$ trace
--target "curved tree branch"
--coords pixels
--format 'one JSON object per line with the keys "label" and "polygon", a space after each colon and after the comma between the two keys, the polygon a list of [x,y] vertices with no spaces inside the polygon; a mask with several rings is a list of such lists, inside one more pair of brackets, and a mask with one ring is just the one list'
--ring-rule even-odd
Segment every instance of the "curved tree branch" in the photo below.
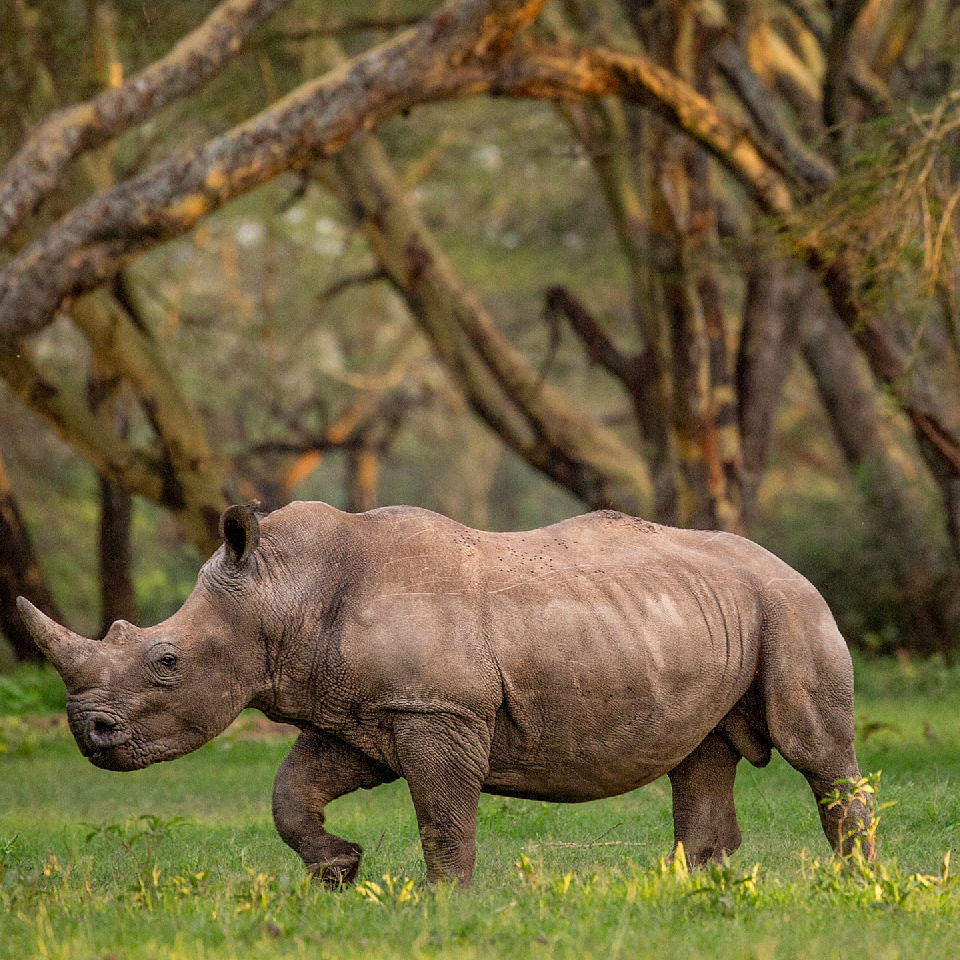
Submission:
{"label": "curved tree branch", "polygon": [[35,129],[0,176],[0,246],[38,203],[56,187],[68,163],[84,152],[102,145],[132,126],[144,121],[170,103],[193,92],[223,68],[229,59],[239,52],[250,32],[289,0],[225,0],[199,27],[185,37],[165,56],[117,87],[106,89],[89,101],[56,111]]}
{"label": "curved tree branch", "polygon": [[166,468],[161,459],[146,454],[108,429],[91,410],[83,397],[71,395],[45,375],[32,356],[25,344],[16,358],[0,356],[0,376],[27,407],[49,424],[102,475],[119,483],[136,494],[157,503],[165,503],[164,488]]}
{"label": "curved tree branch", "polygon": [[580,339],[591,361],[600,365],[623,384],[629,392],[634,393],[640,389],[637,382],[640,372],[639,359],[623,354],[610,339],[597,321],[578,298],[563,286],[556,285],[548,288],[545,294],[545,314],[555,322],[561,317],[566,317],[571,327]]}
{"label": "curved tree branch", "polygon": [[24,343],[15,357],[0,357],[0,376],[28,408],[47,422],[103,477],[142,497],[170,509],[181,522],[188,537],[205,557],[219,545],[218,517],[228,503],[223,472],[207,446],[204,429],[191,405],[182,395],[154,343],[114,299],[101,290],[76,301],[71,317],[106,368],[133,384],[159,439],[162,453],[148,452],[117,435],[91,408],[84,397],[72,394],[43,374]]}
{"label": "curved tree branch", "polygon": [[751,140],[749,131],[716,109],[710,101],[648,59],[605,50],[529,45],[503,52],[502,45],[538,12],[541,0],[530,0],[518,8],[518,0],[452,0],[418,27],[358,57],[296,91],[267,111],[192,153],[158,165],[75,208],[7,265],[0,275],[0,342],[42,330],[65,298],[89,290],[111,276],[124,259],[188,231],[201,217],[286,170],[301,168],[315,156],[336,153],[352,136],[420,103],[484,93],[551,99],[592,97],[618,94],[646,104],[699,140],[736,175],[766,211],[788,213],[794,204],[788,187]]}
{"label": "curved tree branch", "polygon": [[808,148],[786,127],[782,124],[766,89],[751,67],[739,46],[728,38],[716,46],[715,55],[719,70],[742,102],[763,136],[768,140],[772,148],[782,156],[791,174],[810,187],[822,189],[830,185],[837,175],[833,166]]}
{"label": "curved tree branch", "polygon": [[816,19],[804,0],[781,0],[785,7],[791,11],[816,40],[821,49],[826,50],[829,42],[829,36],[827,31]]}
{"label": "curved tree branch", "polygon": [[823,121],[830,135],[835,161],[841,160],[843,139],[841,126],[845,118],[844,102],[847,93],[851,42],[856,21],[868,0],[834,0],[830,8],[831,26],[829,39],[826,50],[826,71],[823,84],[822,107]]}
{"label": "curved tree branch", "polygon": [[203,552],[210,553],[219,543],[219,515],[229,502],[226,492],[226,476],[221,464],[211,453],[203,424],[195,407],[183,394],[158,344],[117,299],[99,289],[76,301],[71,310],[71,318],[105,368],[134,386],[139,402],[154,429],[163,451],[163,458],[182,493],[182,502],[178,508],[189,536]]}

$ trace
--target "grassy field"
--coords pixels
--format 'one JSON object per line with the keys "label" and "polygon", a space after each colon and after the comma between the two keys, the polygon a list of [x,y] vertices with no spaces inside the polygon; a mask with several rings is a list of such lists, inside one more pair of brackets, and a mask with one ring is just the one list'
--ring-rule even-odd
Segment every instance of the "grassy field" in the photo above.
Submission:
{"label": "grassy field", "polygon": [[[745,844],[727,867],[692,875],[662,862],[671,840],[670,791],[666,779],[624,797],[585,805],[561,805],[483,797],[480,812],[477,874],[470,892],[426,888],[413,811],[403,782],[344,798],[328,808],[331,830],[363,844],[366,853],[357,887],[333,894],[306,883],[299,861],[276,837],[268,809],[272,779],[291,739],[265,731],[252,717],[189,757],[129,775],[98,771],[81,758],[57,715],[0,720],[0,957],[108,958],[308,957],[658,957],[959,957],[960,895],[951,875],[944,881],[944,856],[960,840],[960,674],[933,663],[906,672],[895,663],[858,664],[858,752],[864,773],[881,771],[878,801],[885,804],[878,832],[882,865],[873,871],[832,862],[805,782],[777,757],[765,771],[741,764],[736,795]],[[45,701],[26,674],[0,687],[0,713],[43,711]]]}

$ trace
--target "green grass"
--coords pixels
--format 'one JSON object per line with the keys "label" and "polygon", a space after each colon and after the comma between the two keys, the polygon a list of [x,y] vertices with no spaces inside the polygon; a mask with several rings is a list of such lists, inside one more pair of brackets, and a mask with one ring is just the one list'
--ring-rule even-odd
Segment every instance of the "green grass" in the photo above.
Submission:
{"label": "green grass", "polygon": [[664,779],[630,795],[585,805],[562,805],[484,797],[480,809],[477,873],[472,891],[426,887],[416,826],[405,784],[400,782],[344,798],[328,807],[330,829],[363,844],[366,853],[357,887],[331,894],[306,882],[299,861],[273,832],[269,804],[272,780],[290,739],[253,740],[235,731],[181,760],[125,775],[98,771],[81,758],[61,722],[17,720],[30,734],[9,740],[0,758],[0,957],[104,958],[300,957],[742,957],[955,956],[960,897],[952,881],[942,882],[944,856],[960,839],[960,713],[955,672],[933,663],[907,676],[893,663],[858,664],[858,752],[864,772],[882,770],[879,801],[895,803],[883,811],[879,831],[881,869],[843,868],[830,859],[812,798],[802,778],[777,757],[764,771],[741,765],[736,795],[745,844],[727,867],[690,876],[661,862],[671,840],[670,787]]}

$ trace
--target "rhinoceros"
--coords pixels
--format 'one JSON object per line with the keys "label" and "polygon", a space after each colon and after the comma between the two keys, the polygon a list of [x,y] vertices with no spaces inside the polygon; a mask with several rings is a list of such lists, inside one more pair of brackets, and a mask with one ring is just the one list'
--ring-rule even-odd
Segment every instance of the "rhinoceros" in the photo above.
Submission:
{"label": "rhinoceros", "polygon": [[667,774],[672,785],[674,836],[691,865],[717,861],[741,845],[732,787],[740,759],[763,767],[775,747],[810,783],[828,841],[843,854],[861,840],[872,857],[868,809],[854,752],[853,677],[848,649],[822,596],[804,577],[761,547],[734,534],[673,529],[606,509],[528,532],[479,532],[428,510],[401,506],[350,515],[323,503],[297,502],[262,517],[254,504],[232,506],[221,516],[222,545],[201,569],[196,586],[180,610],[148,629],[118,620],[100,642],[76,635],[19,598],[21,612],[35,640],[66,681],[68,722],[82,753],[100,768],[125,772],[182,756],[222,733],[246,706],[301,729],[279,770],[272,795],[276,830],[318,880],[334,885],[350,883],[359,870],[361,847],[326,831],[324,807],[339,796],[401,778],[407,781],[417,818],[428,880],[471,881],[480,793],[575,803],[623,794]]}

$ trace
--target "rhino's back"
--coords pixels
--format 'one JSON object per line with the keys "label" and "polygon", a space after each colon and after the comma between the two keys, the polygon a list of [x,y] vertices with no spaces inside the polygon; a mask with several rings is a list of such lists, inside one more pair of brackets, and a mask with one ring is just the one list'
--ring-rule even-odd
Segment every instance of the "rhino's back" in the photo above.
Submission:
{"label": "rhino's back", "polygon": [[507,793],[576,800],[619,793],[657,778],[689,753],[742,696],[755,673],[761,637],[764,573],[784,574],[774,557],[772,572],[756,546],[740,538],[667,528],[611,512],[600,512],[494,542],[500,550],[485,579],[485,619],[503,681],[504,699],[497,720],[489,788]]}

